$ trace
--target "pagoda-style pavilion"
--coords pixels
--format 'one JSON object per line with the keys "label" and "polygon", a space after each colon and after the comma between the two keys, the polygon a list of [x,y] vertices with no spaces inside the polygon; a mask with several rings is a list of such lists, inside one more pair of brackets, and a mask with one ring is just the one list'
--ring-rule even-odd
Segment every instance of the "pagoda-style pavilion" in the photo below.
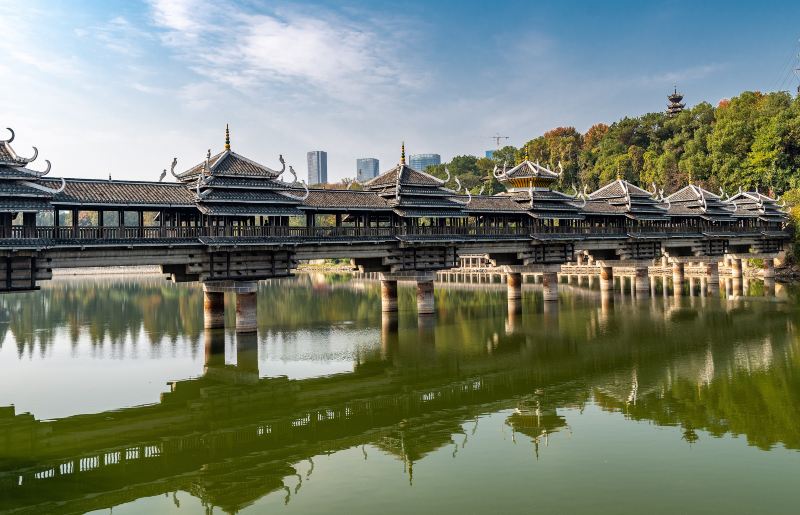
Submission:
{"label": "pagoda-style pavilion", "polygon": [[49,188],[41,183],[41,179],[50,172],[51,166],[48,160],[46,170],[41,172],[30,169],[26,167],[38,157],[38,150],[33,146],[34,153],[32,157],[26,158],[18,156],[11,145],[15,137],[14,131],[9,128],[10,138],[6,140],[0,140],[0,237],[6,238],[29,237],[35,237],[36,225],[36,214],[41,211],[47,211],[51,209],[50,202],[55,194],[63,190],[63,180],[58,188]]}
{"label": "pagoda-style pavilion", "polygon": [[759,228],[766,231],[777,232],[781,231],[788,218],[787,214],[782,209],[783,205],[780,204],[774,199],[757,191],[740,191],[728,199],[736,208],[734,215],[738,220],[742,227]]}
{"label": "pagoda-style pavilion", "polygon": [[673,93],[668,96],[669,103],[666,111],[667,115],[671,117],[675,116],[684,110],[686,104],[682,102],[683,98],[683,95],[677,91],[677,87],[675,85]]}
{"label": "pagoda-style pavilion", "polygon": [[175,174],[173,160],[173,175],[195,193],[197,208],[201,216],[200,224],[213,227],[289,226],[288,217],[304,215],[298,208],[308,196],[308,188],[302,183],[303,188],[281,181],[280,177],[285,172],[286,166],[282,156],[278,157],[282,164],[281,170],[275,170],[244,157],[231,150],[229,130],[226,126],[225,149],[212,157],[209,150],[205,161],[180,174]]}
{"label": "pagoda-style pavilion", "polygon": [[467,215],[464,211],[464,203],[453,199],[456,192],[444,187],[446,181],[409,167],[405,161],[405,149],[403,144],[401,150],[401,157],[398,165],[365,183],[363,187],[365,191],[372,192],[385,200],[398,219],[402,219],[407,229],[417,229],[423,227],[436,227],[459,226]]}
{"label": "pagoda-style pavilion", "polygon": [[530,217],[534,219],[533,226],[535,232],[554,227],[571,227],[584,218],[581,212],[582,202],[578,201],[578,192],[573,196],[551,189],[553,185],[561,175],[537,163],[532,162],[526,158],[521,163],[509,170],[495,170],[494,175],[508,190],[497,195],[513,200]]}
{"label": "pagoda-style pavilion", "polygon": [[701,229],[724,230],[735,224],[736,220],[734,214],[736,207],[732,204],[723,200],[720,196],[710,192],[694,184],[690,184],[663,199],[668,205],[668,213],[672,221],[691,227],[697,227]]}
{"label": "pagoda-style pavilion", "polygon": [[589,194],[586,205],[583,210],[587,219],[592,226],[615,226],[632,225],[641,227],[654,226],[665,226],[669,219],[666,205],[655,198],[655,192],[649,192],[623,179],[619,178]]}

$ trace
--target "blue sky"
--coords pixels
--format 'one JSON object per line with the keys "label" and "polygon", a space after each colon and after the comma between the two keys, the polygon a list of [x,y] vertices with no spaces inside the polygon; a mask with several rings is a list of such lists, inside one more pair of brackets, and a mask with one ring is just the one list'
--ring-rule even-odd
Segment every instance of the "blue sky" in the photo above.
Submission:
{"label": "blue sky", "polygon": [[0,2],[2,28],[0,70],[0,124],[17,130],[16,148],[27,155],[31,144],[53,162],[53,175],[153,179],[177,156],[180,170],[202,160],[206,150],[221,151],[225,123],[231,123],[233,150],[274,167],[280,152],[305,177],[305,151],[319,149],[329,152],[329,179],[354,176],[356,157],[379,157],[383,171],[397,161],[401,139],[410,153],[439,152],[444,159],[464,153],[479,154],[493,146],[490,136],[498,132],[517,145],[555,126],[574,126],[584,132],[591,124],[662,109],[674,82],[691,105],[704,100],[714,103],[745,90],[794,90],[798,82],[790,68],[798,66],[800,2],[551,2],[419,1],[275,2],[216,0],[85,1],[5,0]]}

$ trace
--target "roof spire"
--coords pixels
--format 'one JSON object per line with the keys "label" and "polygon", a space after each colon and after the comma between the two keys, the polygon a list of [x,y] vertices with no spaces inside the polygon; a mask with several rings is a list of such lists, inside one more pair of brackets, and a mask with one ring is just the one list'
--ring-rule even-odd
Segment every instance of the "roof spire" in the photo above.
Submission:
{"label": "roof spire", "polygon": [[400,163],[401,165],[405,165],[406,164],[405,157],[405,153],[404,140],[401,144],[401,154]]}
{"label": "roof spire", "polygon": [[230,145],[230,139],[229,126],[226,122],[225,139],[225,147],[224,145],[225,150],[230,150],[231,146]]}

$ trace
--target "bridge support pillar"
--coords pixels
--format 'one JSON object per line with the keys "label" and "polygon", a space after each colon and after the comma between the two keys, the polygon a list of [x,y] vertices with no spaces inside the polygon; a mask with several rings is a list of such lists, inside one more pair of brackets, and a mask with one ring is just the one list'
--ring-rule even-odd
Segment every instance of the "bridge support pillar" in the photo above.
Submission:
{"label": "bridge support pillar", "polygon": [[731,258],[730,261],[731,273],[731,277],[742,279],[742,260],[739,258]]}
{"label": "bridge support pillar", "polygon": [[251,292],[241,292],[236,294],[236,333],[248,333],[257,331],[257,300],[256,291]]}
{"label": "bridge support pillar", "polygon": [[650,291],[650,283],[648,279],[648,267],[637,267],[635,270],[634,285],[635,295],[640,296],[646,296]]}
{"label": "bridge support pillar", "polygon": [[773,258],[765,258],[763,267],[762,276],[763,279],[774,279],[775,275],[774,262]]}
{"label": "bridge support pillar", "polygon": [[507,297],[509,301],[513,300],[522,299],[522,274],[516,272],[506,273],[507,285]]}
{"label": "bridge support pillar", "polygon": [[434,290],[434,284],[432,280],[424,279],[426,280],[417,280],[417,307],[418,315],[430,315],[435,313]]}
{"label": "bridge support pillar", "polygon": [[610,266],[600,266],[600,291],[613,291],[614,287],[614,279],[613,268]]}
{"label": "bridge support pillar", "polygon": [[682,296],[683,292],[684,272],[684,263],[680,262],[674,262],[672,266],[673,292],[674,296]]}
{"label": "bridge support pillar", "polygon": [[213,329],[224,328],[225,324],[224,297],[224,293],[220,291],[209,291],[204,285],[204,329]]}
{"label": "bridge support pillar", "polygon": [[389,279],[381,279],[381,292],[382,312],[386,313],[397,312],[398,310],[398,298],[397,281]]}
{"label": "bridge support pillar", "polygon": [[711,288],[714,286],[719,287],[719,266],[717,262],[712,262],[706,264],[705,272],[707,277],[709,288]]}
{"label": "bridge support pillar", "polygon": [[543,300],[547,302],[558,302],[558,276],[556,271],[546,271],[542,273],[543,295]]}

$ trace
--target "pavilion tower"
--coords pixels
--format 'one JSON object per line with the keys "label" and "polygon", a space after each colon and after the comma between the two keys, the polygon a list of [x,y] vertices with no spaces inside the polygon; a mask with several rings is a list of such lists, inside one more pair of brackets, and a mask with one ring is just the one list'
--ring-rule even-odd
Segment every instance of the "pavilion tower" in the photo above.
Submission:
{"label": "pavilion tower", "polygon": [[675,116],[681,112],[682,112],[685,107],[685,103],[682,103],[683,97],[681,93],[677,92],[677,88],[675,85],[673,93],[668,96],[669,103],[666,111],[667,115],[671,117]]}

